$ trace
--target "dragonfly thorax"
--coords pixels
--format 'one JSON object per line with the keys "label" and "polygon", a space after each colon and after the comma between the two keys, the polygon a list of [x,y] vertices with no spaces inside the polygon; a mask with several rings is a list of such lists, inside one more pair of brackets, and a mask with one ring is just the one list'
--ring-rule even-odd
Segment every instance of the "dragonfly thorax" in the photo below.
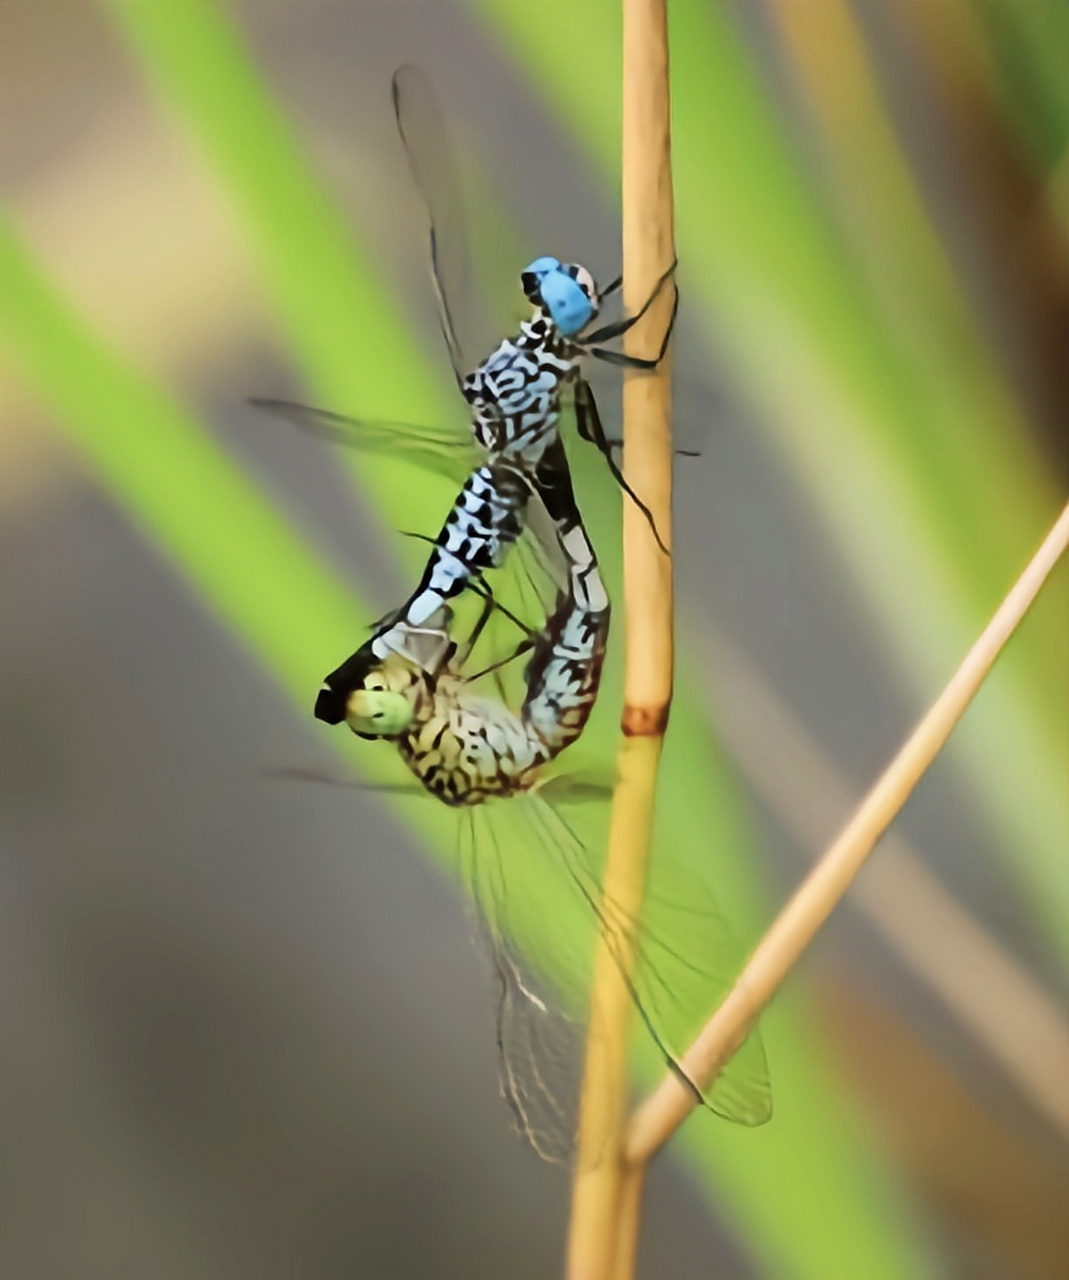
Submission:
{"label": "dragonfly thorax", "polygon": [[473,806],[529,790],[537,780],[540,768],[553,755],[528,723],[502,703],[474,694],[463,681],[447,676],[439,680],[429,714],[424,715],[397,741],[401,756],[426,790],[451,806]]}
{"label": "dragonfly thorax", "polygon": [[493,455],[508,455],[529,463],[537,463],[548,444],[556,437],[561,412],[563,387],[577,375],[579,349],[540,312],[523,324],[517,337],[503,342],[463,383],[463,391],[473,412],[473,432],[478,443]]}

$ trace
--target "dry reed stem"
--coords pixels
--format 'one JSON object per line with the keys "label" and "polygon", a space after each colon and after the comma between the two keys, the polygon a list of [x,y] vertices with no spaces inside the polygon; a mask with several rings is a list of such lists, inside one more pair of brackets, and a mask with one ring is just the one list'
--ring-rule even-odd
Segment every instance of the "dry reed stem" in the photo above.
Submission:
{"label": "dry reed stem", "polygon": [[[764,936],[731,991],[680,1062],[688,1076],[705,1091],[743,1039],[847,888],[875,845],[936,756],[988,674],[994,662],[1069,543],[1069,509],[1068,505],[1017,582],[946,687],[851,819]],[[694,1099],[674,1075],[669,1075],[635,1113],[628,1136],[625,1158],[639,1164],[647,1163],[695,1107]]]}
{"label": "dry reed stem", "polygon": [[636,1265],[642,1207],[645,1185],[646,1165],[626,1163],[622,1179],[617,1213],[615,1250],[612,1275],[613,1280],[633,1280]]}
{"label": "dry reed stem", "polygon": [[[634,957],[623,952],[627,940],[618,936],[612,949],[600,943],[595,957],[589,1030],[580,1111],[579,1136],[568,1250],[569,1280],[613,1280],[624,1168],[623,1147],[628,1117],[627,1078],[627,1047],[632,1009],[631,996],[622,972],[632,965]],[[614,801],[603,895],[633,916],[641,910],[661,737],[625,737],[618,758],[619,775]]]}
{"label": "dry reed stem", "polygon": [[[1016,1084],[1023,1095],[1069,1140],[1069,1025],[1058,1001],[1000,941],[951,893],[904,838],[891,831],[884,837],[880,854],[854,886],[851,900],[905,964],[935,995]],[[751,784],[801,847],[818,854],[835,823],[856,804],[851,786],[747,657],[707,623],[715,638],[713,645],[718,732]]]}
{"label": "dry reed stem", "polygon": [[[603,892],[621,909],[637,915],[642,904],[653,815],[657,768],[671,700],[673,672],[672,565],[658,546],[642,513],[625,498],[623,507],[625,690],[621,745]],[[625,1184],[623,1148],[627,1122],[627,1041],[633,1007],[625,976],[635,957],[623,953],[626,938],[610,949],[602,939],[595,957],[587,1053],[580,1110],[579,1138],[568,1247],[567,1275],[572,1280],[623,1280],[629,1274],[638,1228],[642,1179]],[[666,0],[623,0],[623,223],[624,305],[629,314],[639,310],[674,259],[670,153]],[[630,484],[648,505],[663,539],[670,546],[672,464],[670,375],[667,361],[657,373],[624,379],[624,470]],[[625,342],[625,350],[642,356],[656,350],[671,313],[671,289],[666,289]]]}

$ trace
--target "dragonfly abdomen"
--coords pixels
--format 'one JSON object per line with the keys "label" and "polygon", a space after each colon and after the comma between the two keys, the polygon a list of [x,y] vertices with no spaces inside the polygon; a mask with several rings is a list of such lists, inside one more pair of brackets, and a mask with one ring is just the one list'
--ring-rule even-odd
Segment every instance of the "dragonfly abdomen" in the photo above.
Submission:
{"label": "dragonfly abdomen", "polygon": [[527,691],[521,714],[551,758],[575,741],[584,729],[597,699],[604,663],[611,613],[608,603],[597,611],[579,607],[573,593],[561,597],[555,612],[547,621],[543,637],[537,646],[526,674]]}
{"label": "dragonfly abdomen", "polygon": [[523,472],[507,464],[490,462],[476,468],[465,483],[437,537],[419,584],[405,605],[371,641],[375,652],[381,658],[392,652],[404,652],[409,630],[423,627],[434,614],[489,569],[499,567],[524,528],[526,507],[531,494],[530,482]]}

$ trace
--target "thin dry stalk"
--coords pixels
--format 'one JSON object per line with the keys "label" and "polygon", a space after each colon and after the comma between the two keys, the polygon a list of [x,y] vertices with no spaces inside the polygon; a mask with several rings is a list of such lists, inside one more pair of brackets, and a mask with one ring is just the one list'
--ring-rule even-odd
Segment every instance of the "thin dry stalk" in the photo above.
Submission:
{"label": "thin dry stalk", "polygon": [[[632,1010],[630,993],[623,975],[634,959],[622,951],[627,940],[617,937],[611,949],[602,943],[596,954],[592,987],[591,1017],[580,1109],[579,1137],[568,1250],[568,1277],[572,1280],[614,1280],[615,1243],[621,1229],[619,1218],[622,1203],[623,1147],[628,1117],[627,1078],[627,1044]],[[619,776],[615,794],[603,894],[633,916],[641,909],[661,737],[626,737],[618,757]]]}
{"label": "thin dry stalk", "polygon": [[642,1207],[645,1185],[646,1165],[626,1163],[622,1179],[616,1226],[616,1248],[613,1263],[613,1280],[633,1280],[636,1265]]}
{"label": "thin dry stalk", "polygon": [[[638,915],[644,891],[658,765],[671,699],[673,671],[672,560],[659,548],[642,513],[625,500],[623,527],[626,668],[622,739],[603,891],[617,907]],[[623,942],[610,949],[602,942],[595,957],[591,1020],[580,1112],[579,1141],[568,1250],[569,1280],[618,1280],[615,1261],[618,1240],[624,1257],[632,1255],[642,1191],[625,1195],[623,1147],[627,1121],[626,1048],[632,1010],[625,974],[634,957],[622,953]],[[666,0],[623,0],[623,226],[624,306],[631,314],[639,310],[674,259],[670,150]],[[670,546],[672,459],[669,370],[666,362],[657,374],[626,378],[624,392],[624,470],[630,484],[648,505],[662,537]],[[664,290],[644,321],[626,338],[627,351],[645,356],[670,319],[671,290]]]}
{"label": "thin dry stalk", "polygon": [[[935,703],[829,849],[770,928],[727,997],[682,1060],[683,1070],[705,1091],[738,1046],[850,884],[863,863],[936,756],[985,679],[997,657],[1034,600],[1054,565],[1069,545],[1069,510],[1067,506],[1031,561]],[[628,1133],[626,1159],[643,1165],[670,1137],[695,1106],[692,1095],[670,1074],[637,1111]]]}
{"label": "thin dry stalk", "polygon": [[[1069,1140],[1069,1027],[1058,1001],[942,883],[905,839],[891,831],[883,839],[880,854],[854,886],[851,900],[906,965],[938,998],[1010,1077],[1032,1104]],[[718,728],[722,739],[754,787],[801,847],[820,853],[829,830],[857,802],[848,782],[744,654],[707,623],[715,635],[712,669],[723,677],[717,679]]]}

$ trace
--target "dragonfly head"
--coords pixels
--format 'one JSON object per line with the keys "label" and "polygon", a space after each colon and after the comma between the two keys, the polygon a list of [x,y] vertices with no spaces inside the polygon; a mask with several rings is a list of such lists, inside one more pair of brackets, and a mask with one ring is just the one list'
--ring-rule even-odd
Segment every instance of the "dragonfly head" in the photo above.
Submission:
{"label": "dragonfly head", "polygon": [[593,278],[587,269],[577,264],[566,264],[553,257],[543,257],[531,262],[521,275],[521,282],[525,295],[532,304],[541,308],[547,313],[559,331],[566,336],[577,335],[598,313],[598,294]]}
{"label": "dragonfly head", "polygon": [[413,706],[402,693],[385,688],[363,688],[353,691],[348,700],[345,719],[352,732],[365,739],[392,738],[399,736],[410,726],[413,718]]}

